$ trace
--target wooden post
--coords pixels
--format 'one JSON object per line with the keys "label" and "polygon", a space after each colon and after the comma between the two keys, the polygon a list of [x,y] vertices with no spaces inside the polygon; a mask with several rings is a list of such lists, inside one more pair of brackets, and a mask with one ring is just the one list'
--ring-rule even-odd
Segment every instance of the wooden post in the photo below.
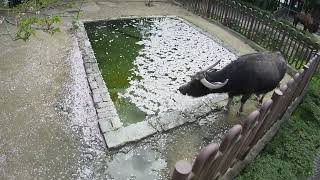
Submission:
{"label": "wooden post", "polygon": [[238,159],[237,156],[238,158],[239,153],[245,152],[247,148],[250,140],[250,136],[252,135],[253,130],[257,124],[258,119],[260,116],[260,112],[258,111],[253,111],[246,119],[243,125],[243,129],[236,143],[233,147],[232,149],[221,168],[220,173],[224,174],[229,168],[231,168]]}
{"label": "wooden post", "polygon": [[206,18],[210,18],[211,17],[212,7],[212,0],[208,0],[207,8],[206,17]]}
{"label": "wooden post", "polygon": [[207,176],[209,171],[210,171],[210,166],[211,164],[214,160],[219,150],[219,145],[214,143],[212,144],[211,144],[202,149],[198,156],[197,157],[193,166],[192,172],[194,173],[195,177],[201,177],[201,176],[205,177]]}
{"label": "wooden post", "polygon": [[219,151],[221,152],[221,158],[212,166],[211,167],[210,173],[207,179],[204,178],[203,180],[210,180],[208,179],[214,180],[221,175],[221,173],[220,171],[223,165],[223,161],[224,163],[227,159],[233,147],[237,141],[240,135],[242,130],[242,126],[240,125],[234,125],[224,137],[220,145]]}
{"label": "wooden post", "polygon": [[189,175],[191,174],[192,166],[189,162],[182,160],[181,160],[176,163],[175,168],[173,172],[171,180],[188,180]]}
{"label": "wooden post", "polygon": [[[282,95],[283,97],[283,93],[278,89],[276,89],[272,96],[273,103],[270,109],[270,113],[265,117],[262,119],[261,124],[257,130],[257,131],[250,145],[250,147],[252,147],[263,137],[265,133],[278,118],[278,114],[279,106],[281,106],[282,101],[281,100]],[[241,158],[245,158],[246,153],[245,155]]]}
{"label": "wooden post", "polygon": [[228,1],[225,1],[225,5],[224,8],[225,6],[224,20],[225,25],[228,25],[228,19],[229,21],[228,16],[229,11],[230,5],[229,7]]}
{"label": "wooden post", "polygon": [[247,35],[247,36],[250,40],[251,38],[252,33],[251,35],[252,31],[252,30],[255,20],[255,18],[253,14],[253,9],[251,8],[249,8],[250,12],[250,15],[249,15],[251,18],[249,29]]}

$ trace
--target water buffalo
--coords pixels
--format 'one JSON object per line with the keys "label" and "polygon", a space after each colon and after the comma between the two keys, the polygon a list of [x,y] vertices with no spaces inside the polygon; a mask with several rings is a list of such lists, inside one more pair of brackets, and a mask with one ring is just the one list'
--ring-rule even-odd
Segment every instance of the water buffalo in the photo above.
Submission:
{"label": "water buffalo", "polygon": [[293,25],[296,27],[299,22],[304,25],[304,31],[307,30],[311,33],[313,33],[317,32],[319,27],[319,23],[317,23],[309,13],[305,14],[307,13],[300,12],[296,14],[294,18]]}
{"label": "water buffalo", "polygon": [[[254,53],[241,56],[236,60],[232,62],[220,70],[214,70],[210,69],[196,73],[195,75],[191,77],[191,81],[185,85],[181,86],[178,90],[184,95],[188,95],[194,97],[200,97],[212,93],[228,93],[229,98],[225,110],[228,110],[234,96],[242,95],[240,108],[238,114],[240,114],[243,110],[243,105],[252,94],[261,95],[275,89],[286,73],[287,67],[285,60],[280,52],[263,52],[261,53]],[[264,96],[259,100],[262,102]]]}

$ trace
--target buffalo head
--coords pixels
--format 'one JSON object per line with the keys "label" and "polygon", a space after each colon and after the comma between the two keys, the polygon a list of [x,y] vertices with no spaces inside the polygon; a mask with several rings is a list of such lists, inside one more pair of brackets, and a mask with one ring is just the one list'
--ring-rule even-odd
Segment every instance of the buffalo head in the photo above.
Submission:
{"label": "buffalo head", "polygon": [[208,71],[202,71],[195,74],[195,75],[191,77],[191,81],[185,85],[183,85],[178,89],[181,93],[181,94],[190,96],[195,97],[199,97],[204,96],[210,93],[223,87],[227,84],[229,79],[226,79],[222,82],[209,82],[206,77]]}

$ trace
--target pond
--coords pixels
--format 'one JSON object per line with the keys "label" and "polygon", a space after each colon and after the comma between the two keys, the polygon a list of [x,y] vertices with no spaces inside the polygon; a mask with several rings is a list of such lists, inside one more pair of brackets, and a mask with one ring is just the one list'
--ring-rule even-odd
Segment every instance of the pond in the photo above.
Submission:
{"label": "pond", "polygon": [[[218,40],[208,36],[200,30],[184,20],[174,17],[151,17],[149,18],[129,18],[114,20],[90,22],[85,23],[85,28],[99,66],[99,68],[121,121],[125,126],[142,121],[146,119],[173,111],[182,112],[192,109],[195,105],[203,104],[203,98],[197,98],[195,99],[182,95],[177,91],[178,87],[190,80],[190,76],[194,74],[198,71],[203,70],[216,62],[221,62],[214,68],[219,69],[237,58],[237,56],[221,45]],[[220,95],[210,95],[213,99]]]}

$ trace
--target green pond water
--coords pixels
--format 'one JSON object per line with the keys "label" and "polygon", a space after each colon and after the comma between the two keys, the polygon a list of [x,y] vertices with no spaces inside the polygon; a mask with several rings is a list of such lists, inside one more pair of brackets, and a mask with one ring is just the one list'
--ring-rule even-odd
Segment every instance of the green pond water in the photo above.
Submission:
{"label": "green pond water", "polygon": [[126,125],[145,120],[146,114],[139,109],[135,104],[131,103],[129,98],[119,97],[118,93],[123,93],[129,86],[130,80],[141,79],[141,77],[135,76],[133,72],[135,68],[133,63],[135,59],[139,54],[138,53],[144,46],[136,43],[142,40],[142,38],[147,36],[148,30],[152,25],[153,18],[145,18],[141,19],[132,19],[116,20],[85,23],[86,30],[97,60],[98,61],[100,70],[108,88],[111,97],[113,101],[121,121]]}

